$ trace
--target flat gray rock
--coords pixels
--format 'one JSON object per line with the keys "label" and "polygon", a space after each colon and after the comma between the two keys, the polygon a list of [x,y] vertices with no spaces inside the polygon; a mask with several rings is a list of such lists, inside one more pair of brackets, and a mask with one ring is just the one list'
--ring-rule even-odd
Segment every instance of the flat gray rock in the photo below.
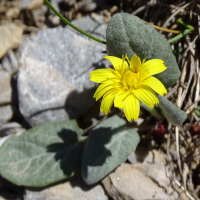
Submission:
{"label": "flat gray rock", "polygon": [[93,95],[96,88],[96,84],[89,80],[90,76],[89,73],[94,70],[103,66],[102,58],[105,54],[100,53],[106,49],[97,43],[93,43],[88,39],[81,36],[67,28],[56,28],[39,31],[38,34],[29,38],[25,41],[21,50],[21,54],[19,64],[18,91],[19,93],[19,105],[21,113],[29,123],[33,126],[49,121],[59,121],[71,118],[76,118],[88,110],[92,105],[94,101]]}
{"label": "flat gray rock", "polygon": [[82,180],[74,180],[69,182],[68,182],[51,187],[40,191],[28,190],[26,190],[24,198],[24,200],[108,200],[108,198],[105,193],[101,185],[89,186],[85,184]]}

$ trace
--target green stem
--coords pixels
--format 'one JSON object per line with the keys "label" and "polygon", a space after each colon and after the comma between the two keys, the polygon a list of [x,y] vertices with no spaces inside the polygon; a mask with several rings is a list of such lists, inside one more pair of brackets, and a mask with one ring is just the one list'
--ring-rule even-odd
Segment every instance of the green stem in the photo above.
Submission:
{"label": "green stem", "polygon": [[192,31],[192,29],[187,29],[185,30],[181,33],[173,38],[172,37],[169,41],[168,39],[168,43],[172,43],[180,39]]}
{"label": "green stem", "polygon": [[182,25],[186,27],[188,29],[194,30],[194,27],[190,25],[187,24],[180,19],[176,20]]}
{"label": "green stem", "polygon": [[141,106],[142,107],[152,114],[156,119],[160,120],[162,116],[155,108],[152,108],[148,106],[141,102],[140,104]]}
{"label": "green stem", "polygon": [[85,142],[87,140],[88,136],[83,136],[79,138],[79,142]]}
{"label": "green stem", "polygon": [[100,43],[105,44],[106,44],[106,42],[99,39],[95,37],[80,29],[71,23],[60,14],[49,2],[48,0],[44,0],[45,2],[48,6],[60,19],[73,28],[77,31],[90,38]]}

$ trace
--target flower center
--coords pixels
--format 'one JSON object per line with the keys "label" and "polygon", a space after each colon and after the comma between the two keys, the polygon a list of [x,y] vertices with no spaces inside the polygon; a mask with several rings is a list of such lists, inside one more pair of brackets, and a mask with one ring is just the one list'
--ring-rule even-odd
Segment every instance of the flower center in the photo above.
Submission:
{"label": "flower center", "polygon": [[138,84],[140,83],[139,73],[135,73],[129,70],[127,70],[124,75],[122,79],[122,82],[124,86],[126,89],[127,90],[132,89],[136,89],[138,88]]}

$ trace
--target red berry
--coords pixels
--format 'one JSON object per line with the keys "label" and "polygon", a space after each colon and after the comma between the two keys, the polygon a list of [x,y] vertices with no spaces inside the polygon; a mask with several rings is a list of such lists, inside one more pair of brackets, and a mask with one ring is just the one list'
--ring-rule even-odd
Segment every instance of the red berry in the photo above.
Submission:
{"label": "red berry", "polygon": [[159,136],[163,136],[166,132],[166,130],[163,124],[160,124],[155,130],[156,135]]}
{"label": "red berry", "polygon": [[199,134],[200,132],[200,125],[198,124],[192,124],[190,128],[190,133],[193,135]]}

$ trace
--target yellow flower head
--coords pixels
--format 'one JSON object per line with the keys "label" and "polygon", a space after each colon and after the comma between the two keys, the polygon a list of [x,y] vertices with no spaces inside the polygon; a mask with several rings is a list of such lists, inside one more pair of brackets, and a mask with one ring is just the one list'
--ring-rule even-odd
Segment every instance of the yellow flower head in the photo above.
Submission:
{"label": "yellow flower head", "polygon": [[90,73],[91,77],[90,80],[99,83],[101,83],[94,94],[94,98],[99,99],[103,96],[100,111],[108,114],[109,111],[114,101],[114,106],[124,110],[125,115],[128,120],[129,121],[138,119],[140,108],[140,101],[150,107],[154,107],[154,105],[159,103],[159,101],[155,93],[155,92],[163,96],[167,92],[163,84],[159,80],[152,76],[152,75],[160,73],[167,69],[165,65],[164,66],[164,61],[159,59],[153,59],[145,62],[145,58],[141,64],[141,59],[134,54],[130,61],[127,56],[121,58],[123,59],[112,56],[107,56],[103,57],[110,61],[114,67],[114,69],[101,69],[95,70]]}

